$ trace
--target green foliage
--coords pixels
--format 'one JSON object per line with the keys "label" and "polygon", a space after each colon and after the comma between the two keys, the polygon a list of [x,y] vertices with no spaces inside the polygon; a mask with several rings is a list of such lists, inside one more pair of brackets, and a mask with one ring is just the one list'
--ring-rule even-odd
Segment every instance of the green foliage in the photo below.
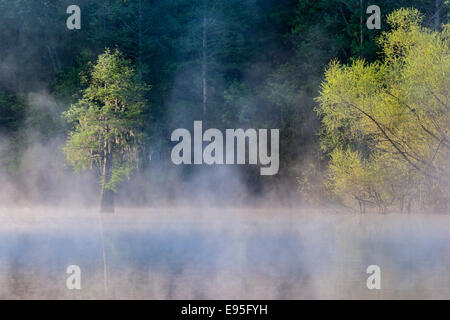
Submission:
{"label": "green foliage", "polygon": [[[442,30],[441,37],[449,33],[444,31],[449,12],[448,0],[442,1],[438,15],[434,0],[378,0],[382,16],[381,30],[368,30],[365,25],[368,16],[365,11],[370,2],[351,0],[159,0],[77,0],[82,10],[82,29],[77,31],[65,28],[66,10],[71,1],[25,0],[0,0],[1,41],[0,90],[5,93],[0,96],[0,131],[15,153],[1,162],[16,163],[10,168],[19,167],[20,150],[26,149],[28,138],[47,141],[66,135],[67,130],[77,130],[78,117],[85,113],[73,114],[73,128],[61,121],[60,115],[70,104],[103,106],[101,90],[95,89],[97,97],[87,89],[93,86],[88,61],[93,61],[108,48],[118,48],[137,74],[133,84],[152,84],[152,90],[142,90],[140,100],[152,101],[152,108],[142,108],[142,112],[132,117],[138,119],[139,134],[144,133],[153,139],[139,153],[131,152],[148,168],[150,159],[170,164],[167,158],[170,153],[170,132],[176,127],[189,127],[193,120],[204,119],[208,127],[260,127],[280,129],[280,174],[274,178],[291,184],[293,190],[298,178],[309,185],[306,189],[315,193],[318,188],[311,185],[320,182],[326,157],[321,157],[317,135],[321,130],[321,146],[328,155],[337,145],[343,150],[357,150],[362,159],[368,159],[378,144],[377,131],[367,133],[358,113],[332,115],[340,121],[334,124],[334,134],[325,134],[331,127],[319,126],[319,120],[314,110],[324,71],[330,60],[336,59],[345,65],[360,57],[369,65],[382,58],[384,62],[372,67],[383,80],[400,72],[391,71],[394,64],[400,69],[409,53],[406,44],[417,47],[411,32],[417,35],[423,31],[418,25],[420,18],[428,29]],[[72,152],[73,165],[79,169],[102,166],[102,156],[98,141],[101,134],[93,127],[94,119],[101,117],[101,112],[88,111],[85,119],[91,127],[72,137],[74,143],[92,151],[92,158]],[[419,83],[424,77],[433,82],[431,77],[411,66],[409,78],[415,89],[408,99],[425,103],[428,99],[426,88]],[[423,64],[432,73],[439,74],[439,63],[435,65],[425,61],[432,50],[423,49],[411,64]],[[132,173],[121,169],[136,167],[135,158],[132,166],[122,166],[118,160],[112,161],[116,170],[109,175],[113,182]],[[242,172],[249,172],[249,185],[274,184],[273,180],[258,179],[252,170],[242,166]],[[420,12],[401,10],[388,17],[389,13],[399,7],[416,7]],[[155,172],[159,180],[169,184],[166,173]],[[387,20],[394,22],[395,33],[382,33],[390,30]],[[380,66],[392,59],[390,67],[383,71]],[[36,93],[50,94],[51,99],[41,99]],[[120,95],[124,93],[111,89],[109,95]],[[407,89],[406,81],[402,90],[398,89],[397,96]],[[382,51],[377,45],[377,36],[382,42]],[[206,96],[206,113],[201,107]],[[182,170],[203,170],[199,166]],[[397,103],[397,111],[406,109]],[[206,95],[203,90],[203,79],[206,84]],[[360,87],[371,85],[355,82]],[[123,158],[117,152],[115,158]],[[77,111],[72,107],[69,113]]]}
{"label": "green foliage", "polygon": [[448,190],[450,175],[448,163],[449,153],[449,126],[450,122],[448,105],[450,82],[450,58],[447,25],[441,33],[422,28],[419,24],[421,16],[417,10],[403,9],[391,14],[388,19],[392,27],[391,31],[383,33],[379,39],[385,58],[382,62],[367,63],[359,59],[346,66],[334,61],[329,65],[320,91],[318,112],[322,119],[322,149],[330,155],[330,174],[329,187],[333,193],[344,198],[351,194],[356,200],[376,204],[383,212],[389,205],[398,204],[401,208],[406,195],[413,199],[426,186],[428,199],[422,196],[419,204],[423,206],[427,202],[445,206],[448,199],[448,193],[442,192],[443,198],[438,201],[430,201],[432,194],[429,190]]}
{"label": "green foliage", "polygon": [[2,132],[3,134],[7,132],[15,131],[19,129],[25,117],[25,112],[26,107],[24,101],[17,96],[9,92],[4,93],[0,94],[0,129],[6,132]]}
{"label": "green foliage", "polygon": [[72,105],[69,110],[64,113],[64,117],[74,125],[64,149],[68,162],[78,170],[85,170],[93,167],[102,168],[111,157],[111,168],[103,171],[104,187],[115,191],[117,184],[130,174],[137,164],[138,147],[145,137],[140,128],[143,122],[142,114],[146,106],[143,94],[147,88],[138,84],[134,71],[128,61],[124,59],[119,51],[107,51],[99,56],[89,75],[89,86],[85,89],[82,97],[77,103]]}

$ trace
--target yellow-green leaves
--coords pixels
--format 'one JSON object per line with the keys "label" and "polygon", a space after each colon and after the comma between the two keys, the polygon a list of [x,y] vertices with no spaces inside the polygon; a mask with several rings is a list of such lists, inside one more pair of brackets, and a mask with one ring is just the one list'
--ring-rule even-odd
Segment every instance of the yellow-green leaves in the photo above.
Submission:
{"label": "yellow-green leaves", "polygon": [[146,104],[144,97],[144,91],[149,88],[140,85],[136,79],[135,73],[129,62],[117,51],[106,50],[104,54],[100,55],[89,76],[89,86],[83,91],[83,97],[66,112],[64,113],[64,117],[73,124],[73,130],[70,134],[64,149],[68,162],[78,170],[83,170],[98,166],[102,171],[102,180],[103,188],[116,190],[117,183],[130,176],[131,172],[137,165],[137,147],[144,137],[139,129],[143,121],[143,114]]}
{"label": "yellow-green leaves", "polygon": [[325,74],[325,79],[322,83],[317,110],[322,119],[322,149],[330,155],[330,172],[329,187],[336,194],[345,198],[349,195],[365,202],[374,204],[383,210],[388,206],[402,202],[407,195],[413,196],[418,190],[419,186],[428,185],[429,190],[448,190],[439,194],[448,194],[450,175],[448,162],[449,156],[449,137],[450,123],[449,110],[450,64],[448,27],[444,25],[444,31],[440,33],[420,27],[421,16],[417,10],[409,9],[401,9],[391,14],[388,19],[392,27],[391,31],[382,35],[379,40],[385,55],[384,61],[368,64],[359,59],[346,66],[335,61],[331,62]]}

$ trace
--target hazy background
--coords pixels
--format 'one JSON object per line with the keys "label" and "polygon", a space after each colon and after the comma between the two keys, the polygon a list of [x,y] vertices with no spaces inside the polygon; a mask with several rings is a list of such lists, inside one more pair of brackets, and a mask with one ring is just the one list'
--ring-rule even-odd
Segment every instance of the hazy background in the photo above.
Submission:
{"label": "hazy background", "polygon": [[[327,162],[319,147],[320,120],[314,109],[325,66],[333,57],[347,63],[357,56],[373,62],[381,56],[374,38],[388,27],[382,22],[382,30],[363,30],[364,41],[360,42],[361,12],[360,1],[247,0],[94,1],[0,0],[0,258],[0,298],[113,299],[284,299],[427,298],[448,299],[450,295],[450,223],[448,215],[422,211],[414,214],[357,215],[357,207],[346,207],[334,199],[328,198],[323,185]],[[96,170],[77,173],[67,164],[62,150],[70,127],[61,116],[79,97],[84,85],[80,79],[105,48],[119,48],[133,64],[141,82],[151,85],[143,130],[150,137],[140,155],[140,165],[131,178],[118,187],[116,215],[98,214],[99,178]],[[261,177],[256,166],[174,166],[170,159],[170,133],[177,128],[192,128],[193,120],[204,120],[210,128],[280,128],[280,173],[273,177]],[[434,28],[437,1],[394,1],[378,1],[383,17],[397,7],[415,6],[425,14],[424,25]],[[66,268],[73,263],[82,269],[82,291],[72,292],[65,288]],[[66,28],[66,7],[78,3],[82,11],[82,30],[71,31]],[[373,264],[380,265],[382,272],[382,291],[366,289],[366,267]],[[207,64],[207,111],[203,112],[202,67]],[[448,3],[444,1],[438,3],[441,22],[448,20]],[[207,22],[207,47],[202,46],[204,18]],[[298,182],[306,178],[310,183],[306,188]],[[103,272],[104,261],[107,265],[107,280]]]}
{"label": "hazy background", "polygon": [[[61,116],[80,96],[89,67],[106,48],[118,48],[133,62],[140,81],[153,88],[148,92],[143,131],[149,136],[140,156],[140,167],[129,183],[125,183],[119,189],[121,201],[148,206],[159,202],[199,198],[221,200],[231,203],[246,201],[255,196],[264,198],[266,193],[274,193],[278,203],[297,201],[323,204],[327,196],[322,184],[328,158],[319,148],[319,118],[314,110],[319,87],[325,67],[333,57],[345,63],[358,56],[372,62],[381,56],[375,38],[388,28],[384,17],[396,8],[414,6],[425,15],[424,25],[435,28],[437,16],[441,24],[448,20],[448,5],[447,1],[378,1],[382,14],[382,30],[368,30],[365,26],[365,1],[245,0],[221,1],[217,0],[133,1],[106,0],[102,1],[79,0],[76,4],[80,6],[82,15],[81,30],[68,30],[66,25],[68,1],[0,0],[0,17],[3,27],[0,33],[0,174],[3,201],[14,203],[63,204],[73,200],[81,204],[95,204],[96,173],[74,174],[64,160],[62,149],[70,127]],[[203,120],[205,128],[280,128],[280,171],[277,176],[261,178],[257,166],[239,166],[228,168],[193,166],[175,167],[170,160],[170,133],[177,128],[192,128],[194,120]],[[203,92],[203,85],[207,88],[206,101]],[[309,181],[300,188],[299,181]]]}

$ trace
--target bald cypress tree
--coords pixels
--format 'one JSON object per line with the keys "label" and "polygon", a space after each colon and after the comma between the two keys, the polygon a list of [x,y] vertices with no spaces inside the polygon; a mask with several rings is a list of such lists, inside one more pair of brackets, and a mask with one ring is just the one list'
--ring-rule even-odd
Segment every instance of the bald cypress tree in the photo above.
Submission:
{"label": "bald cypress tree", "polygon": [[125,178],[129,178],[131,173],[137,166],[138,154],[138,149],[145,136],[140,130],[143,120],[142,114],[146,105],[143,94],[147,88],[139,84],[135,72],[128,61],[124,59],[118,50],[114,51],[107,50],[104,54],[100,55],[96,63],[91,69],[88,79],[88,86],[83,92],[82,98],[73,105],[64,114],[65,118],[73,125],[64,149],[68,162],[77,170],[83,170],[97,168],[100,176],[101,191],[100,196],[101,212],[114,212],[114,195],[117,190],[117,185]]}

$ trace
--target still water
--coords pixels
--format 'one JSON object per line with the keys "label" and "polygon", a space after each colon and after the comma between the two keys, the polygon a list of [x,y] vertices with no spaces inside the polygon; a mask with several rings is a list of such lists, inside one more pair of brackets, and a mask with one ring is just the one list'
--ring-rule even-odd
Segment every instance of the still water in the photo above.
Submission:
{"label": "still water", "polygon": [[[58,208],[35,208],[21,209],[1,208],[0,213],[0,299],[289,299],[400,299],[433,298],[450,300],[450,216],[429,214],[411,215],[367,215],[322,213],[311,209],[161,209],[119,209],[115,215],[100,215],[94,210]],[[68,290],[66,268],[75,264],[81,268],[81,290]],[[369,290],[365,283],[370,275],[365,272],[369,265],[378,265],[381,270],[381,290]]]}

